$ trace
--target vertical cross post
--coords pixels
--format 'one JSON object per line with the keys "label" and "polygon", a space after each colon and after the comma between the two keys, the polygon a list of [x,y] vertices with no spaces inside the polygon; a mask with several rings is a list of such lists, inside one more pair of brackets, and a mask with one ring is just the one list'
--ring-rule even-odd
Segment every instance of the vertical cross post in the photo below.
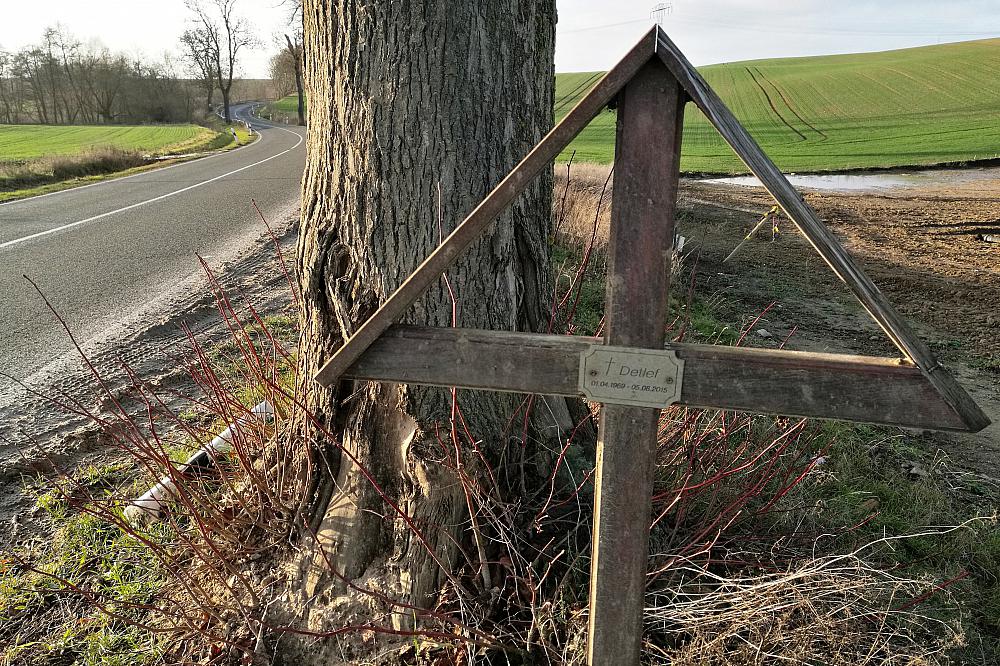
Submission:
{"label": "vertical cross post", "polygon": [[[612,214],[609,243],[606,339],[608,345],[658,349],[664,348],[671,252],[674,238],[674,218],[678,181],[684,94],[674,77],[658,61],[647,64],[619,95]],[[590,599],[588,663],[594,666],[639,663],[653,476],[660,409],[606,405],[601,408],[598,443]]]}

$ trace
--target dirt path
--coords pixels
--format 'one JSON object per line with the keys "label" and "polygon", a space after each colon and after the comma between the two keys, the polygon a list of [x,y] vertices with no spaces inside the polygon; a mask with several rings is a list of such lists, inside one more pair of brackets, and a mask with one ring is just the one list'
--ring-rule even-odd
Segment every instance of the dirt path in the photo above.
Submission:
{"label": "dirt path", "polygon": [[[841,194],[806,192],[805,197],[845,243],[880,287],[994,420],[994,425],[975,435],[934,435],[932,440],[959,461],[992,476],[1000,451],[1000,245],[980,240],[980,235],[1000,226],[1000,179],[953,186],[902,190],[885,194]],[[777,241],[771,242],[771,229],[764,229],[728,263],[721,262],[773,202],[762,189],[691,183],[682,188],[682,232],[694,242],[699,290],[713,298],[726,321],[746,323],[770,306],[753,330],[765,329],[772,337],[750,336],[756,346],[776,346],[789,337],[787,348],[895,356],[899,354],[789,221],[781,224]]]}

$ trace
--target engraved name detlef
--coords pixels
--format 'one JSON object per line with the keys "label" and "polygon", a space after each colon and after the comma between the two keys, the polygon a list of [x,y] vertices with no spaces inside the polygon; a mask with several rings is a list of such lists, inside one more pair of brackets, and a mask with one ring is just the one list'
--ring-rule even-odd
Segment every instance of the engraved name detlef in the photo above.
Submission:
{"label": "engraved name detlef", "polygon": [[674,350],[643,350],[621,347],[595,346],[582,353],[579,383],[580,392],[588,399],[595,402],[633,406],[662,408],[679,401],[681,394],[684,361],[678,358]]}

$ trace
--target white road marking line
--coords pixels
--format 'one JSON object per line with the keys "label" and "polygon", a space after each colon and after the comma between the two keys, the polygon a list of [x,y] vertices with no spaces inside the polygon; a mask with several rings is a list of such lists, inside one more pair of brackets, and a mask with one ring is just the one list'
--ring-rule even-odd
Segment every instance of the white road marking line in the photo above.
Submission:
{"label": "white road marking line", "polygon": [[47,230],[9,241],[0,244],[0,250],[24,242],[91,222],[168,198],[197,188],[270,161],[290,152],[299,146],[304,140],[302,136],[285,128],[275,127],[298,137],[296,144],[290,148],[262,160],[201,182],[146,200],[121,208]]}

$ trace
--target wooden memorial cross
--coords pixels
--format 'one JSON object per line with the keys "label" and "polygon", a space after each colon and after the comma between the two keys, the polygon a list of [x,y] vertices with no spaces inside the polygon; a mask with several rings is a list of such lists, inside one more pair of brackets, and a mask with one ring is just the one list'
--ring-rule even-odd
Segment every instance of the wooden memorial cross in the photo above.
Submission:
{"label": "wooden memorial cross", "polygon": [[[315,377],[325,387],[342,378],[553,395],[582,396],[601,403],[596,483],[590,604],[589,663],[598,665],[639,663],[655,444],[660,410],[670,404],[888,424],[942,430],[977,431],[990,424],[987,417],[939,363],[662,30],[656,26],[632,49],[470,214],[331,358]],[[772,195],[834,272],[843,280],[902,353],[903,358],[880,358],[689,344],[663,345],[684,106],[693,101]],[[609,254],[605,338],[395,325],[397,320],[488,226],[603,108],[618,98],[615,172]]]}

